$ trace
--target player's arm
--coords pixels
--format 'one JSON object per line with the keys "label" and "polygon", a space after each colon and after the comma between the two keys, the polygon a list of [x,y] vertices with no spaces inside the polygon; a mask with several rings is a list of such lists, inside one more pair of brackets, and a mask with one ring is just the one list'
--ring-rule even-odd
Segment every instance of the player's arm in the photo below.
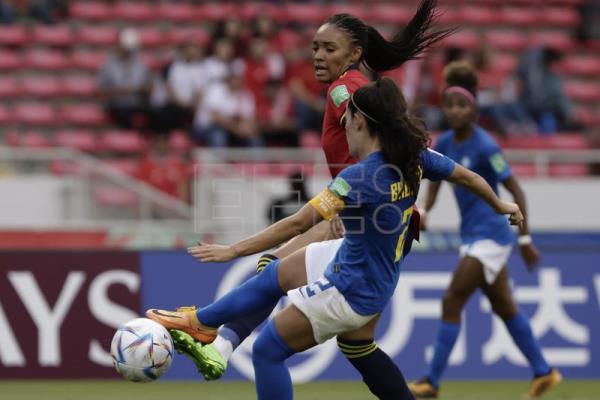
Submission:
{"label": "player's arm", "polygon": [[527,221],[527,208],[525,195],[517,179],[512,175],[502,181],[503,186],[510,192],[514,200],[518,205],[525,218],[523,222],[519,227],[519,237],[518,241],[522,258],[523,258],[528,268],[534,267],[539,263],[540,255],[538,250],[534,245],[531,236],[530,237]]}
{"label": "player's arm", "polygon": [[305,232],[323,220],[331,220],[344,206],[344,202],[328,188],[326,188],[295,214],[279,221],[260,232],[248,238],[231,245],[215,245],[202,243],[189,249],[188,252],[195,258],[205,262],[225,262],[237,257],[263,252],[289,240]]}
{"label": "player's arm", "polygon": [[485,180],[479,175],[465,168],[458,164],[456,164],[452,174],[445,179],[455,184],[463,186],[478,196],[491,206],[490,207],[500,214],[508,214],[511,225],[518,225],[522,223],[524,218],[517,204],[501,200]]}
{"label": "player's arm", "polygon": [[423,230],[427,230],[427,216],[429,212],[435,204],[441,185],[442,181],[430,181],[428,185],[427,190],[425,196],[424,205],[422,210],[420,210],[420,228]]}

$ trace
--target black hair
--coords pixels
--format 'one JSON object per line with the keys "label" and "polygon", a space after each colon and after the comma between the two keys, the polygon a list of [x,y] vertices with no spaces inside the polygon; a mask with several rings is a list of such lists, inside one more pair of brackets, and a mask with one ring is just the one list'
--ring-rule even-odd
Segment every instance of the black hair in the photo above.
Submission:
{"label": "black hair", "polygon": [[348,104],[348,109],[352,115],[360,112],[366,115],[365,120],[369,129],[370,134],[378,137],[381,145],[381,151],[387,163],[392,164],[400,170],[404,181],[415,196],[418,191],[421,174],[421,152],[426,149],[429,141],[429,135],[420,122],[408,112],[406,100],[393,80],[386,76],[356,90]]}
{"label": "black hair", "polygon": [[412,59],[417,58],[425,49],[454,32],[454,28],[432,32],[428,31],[436,17],[435,8],[437,0],[422,0],[417,11],[406,27],[394,36],[391,41],[387,41],[376,29],[350,14],[336,14],[329,18],[326,23],[333,25],[348,34],[353,44],[363,48],[362,62],[370,69],[377,72],[381,72],[393,69]]}
{"label": "black hair", "polygon": [[477,76],[472,66],[468,62],[462,61],[456,61],[449,64],[444,68],[443,73],[444,78],[447,87],[454,86],[458,86],[467,90],[476,97],[477,94],[478,80]]}

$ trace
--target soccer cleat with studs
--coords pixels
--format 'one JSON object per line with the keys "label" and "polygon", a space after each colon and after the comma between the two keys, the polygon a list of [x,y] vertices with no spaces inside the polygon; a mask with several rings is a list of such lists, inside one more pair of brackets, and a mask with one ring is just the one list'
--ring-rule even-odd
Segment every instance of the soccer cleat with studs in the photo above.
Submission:
{"label": "soccer cleat with studs", "polygon": [[216,380],[222,377],[227,367],[227,362],[216,349],[211,345],[204,345],[196,340],[189,334],[180,330],[170,330],[169,332],[173,340],[174,347],[177,352],[187,357],[193,361],[198,371],[207,381]]}

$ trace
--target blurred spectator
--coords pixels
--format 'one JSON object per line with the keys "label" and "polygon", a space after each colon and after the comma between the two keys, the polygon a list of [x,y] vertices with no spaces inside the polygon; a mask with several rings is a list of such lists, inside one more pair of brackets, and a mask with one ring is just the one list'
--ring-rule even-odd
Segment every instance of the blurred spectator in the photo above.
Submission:
{"label": "blurred spectator", "polygon": [[267,82],[264,89],[264,94],[261,102],[257,103],[257,118],[261,134],[268,145],[274,145],[288,147],[297,147],[299,144],[299,138],[293,111],[292,97],[288,89],[281,80],[274,79]]}
{"label": "blurred spectator", "polygon": [[477,99],[483,126],[488,118],[491,125],[489,128],[504,135],[511,134],[533,134],[537,132],[536,125],[518,99],[513,88],[515,82],[503,73],[494,68],[494,52],[490,46],[484,46],[473,53],[473,65],[479,80]]}
{"label": "blurred spectator", "polygon": [[122,128],[127,129],[144,127],[148,122],[149,110],[148,99],[152,84],[152,77],[149,70],[144,64],[138,54],[140,39],[138,32],[129,28],[121,31],[119,37],[119,48],[99,70],[97,76],[97,84],[100,94],[105,100],[105,107],[112,119]]}
{"label": "blurred spectator", "polygon": [[191,40],[186,40],[181,46],[180,53],[164,72],[164,88],[166,96],[164,103],[153,110],[154,128],[161,133],[166,133],[174,129],[188,127],[207,83],[203,61],[204,55],[203,48]]}
{"label": "blurred spectator", "polygon": [[213,43],[224,38],[230,40],[233,48],[233,57],[241,57],[245,53],[247,42],[247,35],[244,31],[244,27],[239,19],[234,17],[231,17],[223,21],[221,21],[217,24],[213,33]]}
{"label": "blurred spectator", "polygon": [[588,0],[578,6],[582,21],[579,27],[579,37],[583,40],[600,40],[600,0]]}
{"label": "blurred spectator", "polygon": [[231,70],[224,82],[211,84],[207,89],[200,105],[196,113],[192,135],[197,142],[212,147],[218,147],[263,146],[263,141],[260,136],[255,117],[256,102],[253,96],[244,83],[243,75],[238,71]]}
{"label": "blurred spectator", "polygon": [[233,43],[230,39],[225,38],[221,38],[214,41],[212,55],[205,60],[204,65],[204,71],[207,82],[210,84],[218,82],[222,82],[232,69],[239,73],[244,70],[244,63],[241,59],[235,58]]}
{"label": "blurred spectator", "polygon": [[67,0],[30,0],[30,16],[34,19],[45,24],[54,24],[60,19],[66,17],[68,13]]}
{"label": "blurred spectator", "polygon": [[68,8],[66,0],[42,0],[16,1],[0,0],[0,23],[5,24],[10,24],[14,23],[19,15],[26,15],[39,22],[46,24],[54,24],[60,19],[66,17],[68,13]]}
{"label": "blurred spectator", "polygon": [[267,211],[267,217],[270,223],[274,223],[296,213],[304,204],[310,200],[306,190],[303,174],[299,172],[292,175],[287,179],[290,186],[289,194],[283,197],[274,199],[269,205]]}
{"label": "blurred spectator", "polygon": [[0,0],[0,23],[5,24],[13,24],[16,20],[16,12],[14,7],[10,1],[6,0]]}
{"label": "blurred spectator", "polygon": [[245,82],[247,86],[252,92],[258,104],[264,101],[263,97],[267,82],[274,79],[281,80],[285,73],[285,63],[283,58],[280,54],[270,51],[268,47],[268,43],[262,38],[255,38],[249,43],[248,55],[244,62],[245,68]]}
{"label": "blurred spectator", "polygon": [[153,186],[167,194],[180,199],[184,201],[188,201],[188,182],[186,172],[187,168],[185,163],[180,156],[175,156],[169,153],[167,136],[159,135],[154,140],[151,149],[141,161],[139,167],[138,178]]}
{"label": "blurred spectator", "polygon": [[526,53],[521,59],[517,71],[520,89],[520,99],[529,114],[535,119],[541,133],[553,133],[560,129],[565,129],[574,124],[574,113],[572,104],[566,96],[562,88],[562,79],[552,70],[555,63],[560,60],[562,56],[558,51],[551,48],[537,48]]}
{"label": "blurred spectator", "polygon": [[319,82],[315,78],[311,50],[306,46],[300,46],[290,49],[287,55],[288,59],[288,84],[293,100],[294,113],[296,120],[296,124],[299,131],[309,130],[320,131],[326,102],[325,97],[325,85]]}

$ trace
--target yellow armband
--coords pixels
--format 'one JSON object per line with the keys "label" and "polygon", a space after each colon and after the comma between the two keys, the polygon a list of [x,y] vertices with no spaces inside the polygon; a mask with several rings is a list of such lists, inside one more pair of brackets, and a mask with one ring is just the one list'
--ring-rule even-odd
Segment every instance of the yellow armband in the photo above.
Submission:
{"label": "yellow armband", "polygon": [[345,207],[345,203],[330,190],[326,187],[322,192],[313,198],[309,203],[325,220],[330,221]]}

